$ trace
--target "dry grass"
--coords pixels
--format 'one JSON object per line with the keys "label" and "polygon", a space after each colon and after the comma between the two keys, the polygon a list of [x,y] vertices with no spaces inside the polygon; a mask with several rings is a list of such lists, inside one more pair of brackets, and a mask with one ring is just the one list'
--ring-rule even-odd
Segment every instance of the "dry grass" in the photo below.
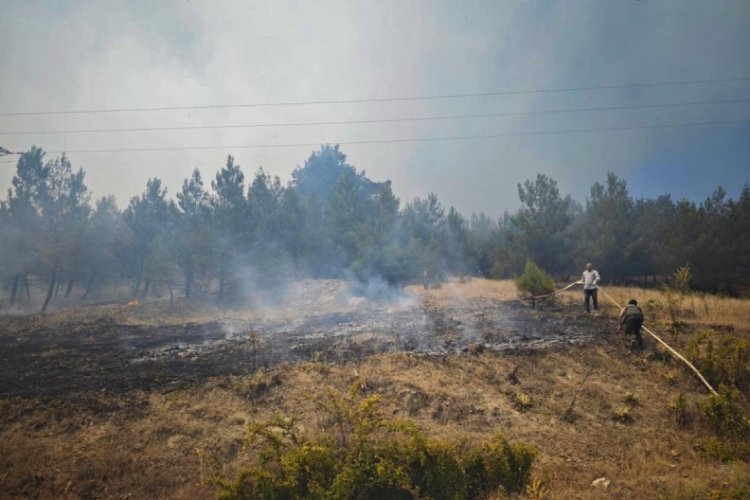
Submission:
{"label": "dry grass", "polygon": [[[0,400],[0,489],[5,497],[75,498],[116,497],[147,498],[214,498],[217,490],[210,480],[216,476],[234,477],[247,462],[251,450],[242,449],[247,424],[280,415],[295,418],[303,428],[314,432],[326,423],[319,404],[333,392],[345,392],[357,378],[363,380],[366,393],[381,395],[385,414],[412,419],[435,438],[482,439],[501,431],[511,440],[532,444],[541,452],[527,494],[532,497],[596,499],[605,495],[589,487],[594,478],[605,477],[612,481],[606,495],[616,498],[704,498],[750,487],[750,470],[745,462],[723,463],[696,450],[696,444],[703,436],[700,427],[680,424],[675,417],[674,402],[680,396],[689,410],[706,395],[704,389],[682,366],[652,350],[639,354],[626,353],[616,338],[604,336],[588,345],[548,352],[498,354],[486,352],[447,357],[421,357],[403,353],[384,354],[345,364],[328,364],[324,371],[315,362],[279,366],[261,375],[216,377],[187,389],[166,392],[74,395],[67,401]],[[729,325],[746,335],[750,321],[749,301],[688,295],[681,308],[694,312],[688,323]],[[472,297],[493,300],[516,299],[514,283],[474,279],[466,283],[450,282],[433,291],[409,286],[407,292],[438,303]],[[657,310],[667,303],[661,291],[606,288],[619,303],[633,297],[645,304],[654,303],[649,319],[667,322],[670,318]],[[560,297],[561,304],[580,304],[581,294],[576,289]],[[145,320],[156,317],[156,306],[147,306],[142,313]],[[534,404],[519,408],[519,393]],[[600,314],[616,314],[615,306],[605,306]],[[196,311],[191,318],[212,316],[204,311]]]}
{"label": "dry grass", "polygon": [[676,319],[682,323],[689,324],[698,324],[716,326],[727,326],[740,329],[750,329],[750,300],[712,295],[699,292],[694,292],[682,295],[676,292],[669,293],[662,290],[644,289],[629,287],[607,287],[606,292],[610,294],[614,300],[623,305],[631,298],[635,298],[642,307],[651,320],[664,323],[671,322],[670,305],[673,309]]}
{"label": "dry grass", "polygon": [[[246,423],[281,415],[294,418],[310,431],[324,424],[318,402],[327,398],[331,391],[344,392],[357,377],[364,380],[366,393],[381,395],[385,414],[410,418],[435,437],[481,439],[501,430],[512,440],[530,443],[542,452],[534,476],[553,492],[552,498],[600,498],[588,485],[602,475],[613,481],[610,490],[615,497],[645,498],[696,490],[707,492],[740,477],[748,483],[749,477],[697,453],[692,446],[698,434],[677,427],[666,403],[680,392],[692,401],[703,397],[702,389],[684,372],[674,384],[667,383],[664,376],[675,368],[660,361],[627,356],[606,343],[569,351],[519,355],[484,354],[431,359],[399,353],[375,356],[362,362],[332,366],[323,374],[311,363],[283,366],[264,375],[278,381],[258,394],[253,376],[216,378],[191,389],[167,393],[135,394],[126,400],[100,395],[97,404],[79,407],[19,401],[4,401],[0,450],[3,474],[0,483],[15,496],[33,492],[43,497],[118,496],[128,493],[135,497],[210,498],[216,493],[209,481],[216,474],[232,478],[248,459],[242,447]],[[527,394],[535,404],[522,410],[517,406],[517,394]],[[562,419],[577,391],[574,423]],[[638,393],[638,404],[622,405],[628,394]],[[518,383],[512,384],[506,377],[516,368]],[[579,391],[588,370],[592,373]]]}
{"label": "dry grass", "polygon": [[460,300],[479,299],[504,300],[517,300],[519,295],[514,280],[492,280],[480,278],[470,278],[463,279],[453,278],[439,287],[426,290],[421,286],[413,285],[405,287],[407,293],[438,303]]}
{"label": "dry grass", "polygon": [[[681,294],[660,289],[646,289],[635,287],[606,286],[599,293],[599,305],[603,313],[614,314],[618,313],[618,306],[608,299],[607,294],[622,307],[631,299],[636,299],[646,315],[646,324],[658,323],[671,324],[674,319],[682,324],[727,327],[745,330],[750,329],[750,299],[718,296],[700,292]],[[583,304],[583,294],[579,285],[557,296],[556,300],[566,305]]]}

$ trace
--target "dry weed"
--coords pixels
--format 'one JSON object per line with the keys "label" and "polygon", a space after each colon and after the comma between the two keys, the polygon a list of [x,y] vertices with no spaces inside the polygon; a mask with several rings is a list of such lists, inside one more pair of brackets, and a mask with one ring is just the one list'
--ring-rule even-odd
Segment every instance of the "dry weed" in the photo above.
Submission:
{"label": "dry weed", "polygon": [[459,298],[464,300],[468,299],[485,298],[500,300],[517,300],[518,296],[517,288],[513,280],[492,280],[481,278],[473,278],[472,280],[463,282],[459,279],[452,279],[444,283],[440,289],[425,290],[420,286],[410,286],[406,287],[407,292],[417,295],[421,295],[434,301],[451,301]]}
{"label": "dry weed", "polygon": [[[510,438],[533,444],[540,452],[534,474],[545,481],[535,480],[524,491],[529,498],[602,498],[589,487],[593,479],[603,476],[616,479],[608,492],[614,498],[747,498],[750,485],[747,461],[719,462],[730,456],[719,439],[707,440],[696,402],[705,398],[705,390],[670,361],[653,357],[635,360],[612,346],[612,338],[602,338],[585,345],[534,354],[485,352],[477,356],[421,357],[404,353],[383,354],[347,364],[330,362],[322,372],[312,363],[286,364],[257,376],[216,377],[164,395],[157,391],[124,395],[86,394],[69,403],[3,399],[0,416],[0,486],[7,497],[77,498],[116,497],[212,498],[217,492],[207,482],[215,473],[214,461],[219,463],[222,477],[233,477],[248,464],[242,450],[246,422],[266,420],[277,414],[293,416],[304,429],[317,429],[323,421],[316,400],[329,392],[346,390],[356,378],[365,380],[364,394],[380,396],[384,415],[402,417],[407,413],[402,395],[410,391],[425,396],[423,407],[412,417],[428,436],[443,440],[463,433],[480,442],[501,429]],[[678,317],[690,324],[728,325],[740,332],[750,327],[750,301],[692,294],[685,297]],[[499,300],[517,300],[514,283],[476,279],[463,283],[450,281],[437,291],[409,287],[407,292],[440,303],[471,297]],[[670,322],[663,291],[613,287],[606,290],[621,304],[634,297],[647,308],[647,322]],[[517,375],[535,410],[519,414],[514,408],[514,395],[520,388],[505,377],[518,366],[524,367]],[[728,420],[713,418],[721,413],[734,417],[734,408],[716,404],[703,410],[717,425]],[[64,322],[92,316],[80,310],[44,319]],[[562,302],[582,310],[579,289],[562,295]],[[136,321],[156,321],[155,309],[145,308]],[[212,318],[207,311],[193,311],[176,323],[199,317]],[[736,438],[748,428],[742,425],[724,432]],[[622,422],[632,418],[637,400],[637,423],[623,427]],[[432,418],[437,406],[443,405],[443,419]],[[567,422],[560,419],[569,407],[572,418]],[[262,386],[262,397],[247,398]],[[629,398],[623,386],[638,389]],[[601,314],[615,313],[612,305]],[[612,400],[625,406],[613,409]]]}
{"label": "dry weed", "polygon": [[630,407],[623,407],[618,410],[614,411],[612,417],[616,421],[622,423],[632,423],[634,419],[633,418],[632,412]]}
{"label": "dry weed", "polygon": [[623,397],[622,400],[627,404],[631,406],[635,406],[639,404],[639,400],[638,396],[633,393],[629,391],[627,391]]}
{"label": "dry weed", "polygon": [[[606,291],[621,305],[626,304],[629,299],[634,298],[642,305],[646,314],[646,324],[658,322],[669,323],[675,321],[687,324],[694,324],[723,326],[745,330],[750,329],[750,299],[746,299],[726,297],[697,292],[692,292],[682,295],[662,290],[648,289],[643,289],[632,287],[607,287]],[[670,308],[674,313],[674,320],[670,314]]]}

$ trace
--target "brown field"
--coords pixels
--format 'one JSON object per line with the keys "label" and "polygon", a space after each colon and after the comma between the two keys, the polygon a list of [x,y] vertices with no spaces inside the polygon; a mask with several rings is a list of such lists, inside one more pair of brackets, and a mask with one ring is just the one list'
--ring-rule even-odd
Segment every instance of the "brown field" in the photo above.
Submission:
{"label": "brown field", "polygon": [[[627,339],[617,332],[616,307],[600,294],[601,310],[591,316],[582,311],[580,288],[533,309],[519,300],[513,282],[474,279],[447,283],[435,290],[407,287],[404,294],[370,299],[350,296],[342,282],[306,282],[295,285],[281,302],[225,311],[201,303],[157,301],[131,306],[108,304],[65,309],[46,316],[20,315],[0,317],[0,490],[5,498],[214,498],[218,492],[214,477],[233,478],[252,457],[253,450],[243,447],[247,424],[277,416],[294,417],[307,432],[319,432],[324,424],[320,402],[333,392],[345,393],[354,381],[363,380],[366,393],[381,395],[384,415],[411,420],[433,437],[479,440],[501,431],[509,440],[529,443],[540,451],[532,476],[537,488],[528,495],[549,498],[722,498],[750,489],[750,465],[740,460],[719,460],[699,450],[707,431],[699,425],[679,426],[671,407],[681,394],[692,408],[707,395],[705,387],[650,339],[646,350],[630,352]],[[750,338],[750,301],[699,295],[671,297],[657,291],[628,288],[605,289],[619,304],[634,296],[647,309],[647,325],[682,353],[693,335],[710,327]],[[592,489],[591,482],[603,476],[612,482],[606,490]],[[521,396],[528,403],[524,409],[516,403]]]}

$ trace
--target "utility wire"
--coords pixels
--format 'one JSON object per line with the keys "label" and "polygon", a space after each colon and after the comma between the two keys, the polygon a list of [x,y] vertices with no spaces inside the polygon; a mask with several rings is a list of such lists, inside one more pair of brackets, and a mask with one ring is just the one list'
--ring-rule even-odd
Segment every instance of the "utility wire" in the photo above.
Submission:
{"label": "utility wire", "polygon": [[616,110],[658,108],[716,104],[741,103],[748,103],[750,99],[732,99],[728,100],[694,101],[688,102],[646,104],[638,105],[613,106],[515,112],[489,113],[396,118],[335,121],[295,122],[247,124],[199,125],[187,126],[90,129],[46,130],[14,131],[0,131],[0,135],[14,136],[23,135],[51,135],[93,133],[111,133],[157,131],[175,131],[194,130],[284,127],[363,124],[380,123],[414,122],[459,119],[486,118],[550,114],[558,114],[574,112],[590,112]]}
{"label": "utility wire", "polygon": [[157,152],[191,150],[254,149],[297,147],[316,147],[323,143],[335,143],[341,145],[355,145],[401,143],[426,142],[449,140],[464,140],[494,138],[518,136],[554,135],[609,132],[616,131],[671,128],[693,126],[727,125],[736,124],[749,124],[750,120],[737,120],[733,121],[718,121],[636,126],[630,127],[616,127],[551,131],[516,132],[495,134],[483,134],[460,136],[452,136],[398,139],[351,141],[326,141],[310,143],[265,144],[253,145],[213,146],[190,146],[139,148],[99,149],[56,151],[49,151],[53,154],[72,153],[84,154],[93,153]]}
{"label": "utility wire", "polygon": [[655,82],[638,83],[614,85],[590,86],[547,89],[540,89],[475,93],[446,94],[440,95],[399,97],[304,101],[286,101],[262,103],[250,103],[228,104],[148,107],[114,108],[104,108],[69,110],[57,110],[14,112],[1,112],[0,116],[27,116],[106,113],[164,111],[210,109],[265,107],[334,104],[417,101],[474,97],[482,97],[583,91],[643,87],[670,86],[720,83],[743,82],[750,81],[750,78],[735,78],[733,79],[719,79]]}

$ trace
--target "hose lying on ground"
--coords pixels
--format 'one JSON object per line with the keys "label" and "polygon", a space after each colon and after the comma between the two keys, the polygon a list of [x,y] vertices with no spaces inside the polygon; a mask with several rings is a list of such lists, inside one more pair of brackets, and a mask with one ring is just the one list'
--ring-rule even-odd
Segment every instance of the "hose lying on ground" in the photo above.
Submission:
{"label": "hose lying on ground", "polygon": [[[704,377],[697,369],[697,368],[679,353],[649,329],[642,325],[642,329],[648,333],[657,341],[661,344],[671,353],[686,364],[697,376],[709,390],[709,391],[715,395],[719,395]],[[615,301],[602,287],[597,285],[597,288],[615,305],[622,310],[622,306]]]}
{"label": "hose lying on ground", "polygon": [[[712,394],[719,395],[705,378],[697,369],[695,366],[658,336],[643,325],[642,329],[652,336],[655,340],[661,344],[672,354],[678,359],[685,363],[697,376],[701,381],[709,390]],[[571,283],[563,288],[544,295],[532,296],[532,300],[548,298],[567,290],[578,284],[583,284],[582,280]],[[599,290],[616,306],[622,310],[622,306],[615,301],[601,286],[596,285]]]}

